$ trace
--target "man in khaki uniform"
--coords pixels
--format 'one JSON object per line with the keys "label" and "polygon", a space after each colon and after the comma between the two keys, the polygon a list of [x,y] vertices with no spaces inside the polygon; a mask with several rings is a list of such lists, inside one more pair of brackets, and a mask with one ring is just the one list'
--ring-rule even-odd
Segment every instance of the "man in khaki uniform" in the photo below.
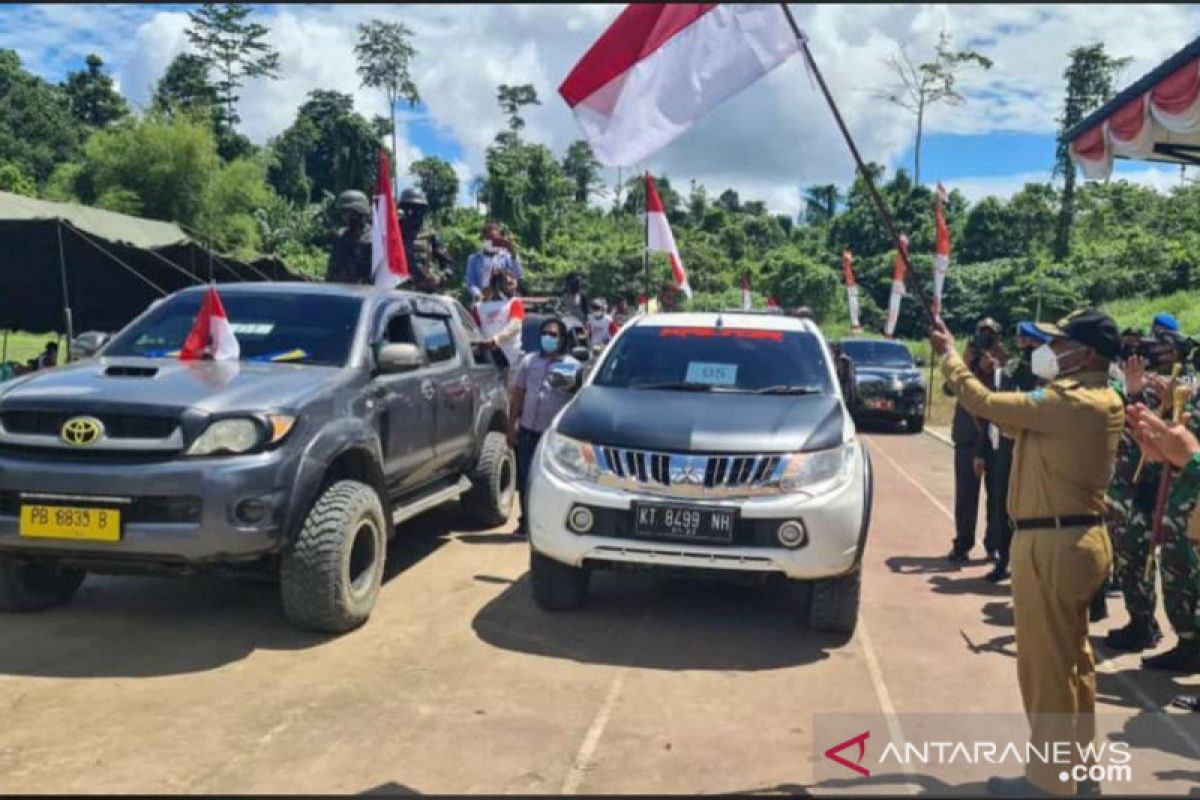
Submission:
{"label": "man in khaki uniform", "polygon": [[991,778],[988,792],[1006,796],[1076,793],[1075,781],[1060,779],[1069,766],[1084,763],[1078,748],[1094,740],[1096,687],[1093,657],[1088,640],[1088,608],[1092,597],[1109,573],[1113,552],[1104,524],[1105,496],[1125,418],[1122,401],[1108,383],[1107,368],[1120,352],[1119,332],[1112,319],[1099,311],[1084,308],[1051,325],[1036,326],[1052,340],[1033,353],[1032,370],[1049,384],[1029,392],[992,392],[973,375],[955,351],[952,335],[940,322],[930,337],[946,380],[967,412],[996,424],[1015,441],[1007,507],[1015,529],[1010,555],[1020,688],[1031,729],[1031,743],[1040,750],[1059,741],[1072,752],[1072,765],[1029,759],[1023,779]]}

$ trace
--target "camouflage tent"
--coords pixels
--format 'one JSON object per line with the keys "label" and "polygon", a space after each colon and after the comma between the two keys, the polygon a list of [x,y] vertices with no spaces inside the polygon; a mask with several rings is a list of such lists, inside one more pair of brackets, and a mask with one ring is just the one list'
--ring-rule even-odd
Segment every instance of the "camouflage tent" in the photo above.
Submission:
{"label": "camouflage tent", "polygon": [[274,258],[245,262],[211,252],[173,223],[144,219],[81,205],[51,202],[0,192],[0,329],[74,334],[86,330],[114,331],[122,327],[157,298],[211,278],[217,282],[305,280]]}

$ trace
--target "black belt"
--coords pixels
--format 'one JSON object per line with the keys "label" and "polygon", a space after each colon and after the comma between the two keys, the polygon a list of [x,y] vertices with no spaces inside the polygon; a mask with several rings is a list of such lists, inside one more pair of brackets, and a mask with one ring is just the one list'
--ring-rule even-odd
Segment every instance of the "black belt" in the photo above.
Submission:
{"label": "black belt", "polygon": [[1063,527],[1090,527],[1102,523],[1104,519],[1101,515],[1095,514],[1075,515],[1059,517],[1030,518],[1014,521],[1014,530],[1040,529]]}

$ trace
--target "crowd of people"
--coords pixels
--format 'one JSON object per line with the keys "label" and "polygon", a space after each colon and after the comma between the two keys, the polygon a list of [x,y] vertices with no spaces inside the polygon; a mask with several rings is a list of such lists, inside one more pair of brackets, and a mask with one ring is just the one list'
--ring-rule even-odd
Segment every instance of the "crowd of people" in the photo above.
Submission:
{"label": "crowd of people", "polygon": [[[930,339],[945,378],[944,390],[957,399],[952,434],[955,451],[956,530],[948,560],[965,563],[975,543],[981,483],[987,494],[984,548],[993,566],[986,579],[997,582],[1011,578],[1018,660],[1018,678],[1035,742],[1091,742],[1095,732],[1095,669],[1087,625],[1106,617],[1105,599],[1110,585],[1120,589],[1130,622],[1106,633],[1107,650],[1138,652],[1156,647],[1162,636],[1156,621],[1155,580],[1160,567],[1166,613],[1178,640],[1169,650],[1141,659],[1146,668],[1187,674],[1200,673],[1200,515],[1194,514],[1200,495],[1200,392],[1191,375],[1198,348],[1183,335],[1171,314],[1156,314],[1147,338],[1138,331],[1120,332],[1110,316],[1085,308],[1052,325],[1021,322],[1014,332],[1014,354],[1004,348],[1001,328],[991,319],[980,320],[961,357],[948,330],[938,322]],[[1088,793],[1094,786],[1076,786],[1055,771],[1031,763],[1022,779],[989,781],[989,790],[999,795]],[[1200,698],[1183,694],[1173,704],[1200,711]]]}

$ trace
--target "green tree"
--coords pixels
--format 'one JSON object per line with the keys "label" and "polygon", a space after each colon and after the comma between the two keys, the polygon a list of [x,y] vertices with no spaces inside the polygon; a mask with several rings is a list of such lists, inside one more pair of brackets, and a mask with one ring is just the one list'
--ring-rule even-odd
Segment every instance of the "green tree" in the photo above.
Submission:
{"label": "green tree", "polygon": [[953,48],[948,33],[941,31],[932,60],[914,64],[903,44],[885,62],[898,81],[892,88],[876,92],[876,96],[913,114],[916,120],[916,133],[914,151],[914,182],[920,184],[920,158],[925,114],[929,108],[938,104],[960,105],[966,100],[956,89],[959,76],[964,69],[973,65],[986,70],[991,69],[992,61],[977,51],[967,49],[959,50]]}
{"label": "green tree", "polygon": [[603,185],[600,179],[601,165],[589,144],[583,140],[577,140],[571,143],[562,164],[562,170],[574,185],[574,199],[577,203],[586,204],[591,193]]}
{"label": "green tree", "polygon": [[982,199],[968,213],[960,244],[957,250],[961,262],[965,264],[992,260],[1015,255],[1014,250],[1023,243],[1014,237],[1010,222],[1010,217],[1003,202],[997,198],[989,196]]}
{"label": "green tree", "polygon": [[214,84],[219,105],[219,122],[222,130],[233,131],[240,120],[235,106],[240,98],[238,93],[246,79],[261,77],[274,79],[279,77],[279,53],[265,41],[269,31],[263,24],[247,21],[253,11],[252,7],[239,3],[205,3],[198,10],[188,12],[190,25],[187,31],[188,39],[208,66],[217,72],[218,77]]}
{"label": "green tree", "polygon": [[497,99],[502,111],[508,119],[509,129],[516,136],[525,126],[525,121],[521,114],[522,108],[529,105],[540,105],[536,90],[532,84],[513,85],[501,84],[497,90]]}
{"label": "green tree", "polygon": [[210,116],[219,105],[217,91],[210,81],[208,61],[192,53],[181,53],[173,59],[156,85],[152,105],[156,111],[169,115],[180,113],[200,113]]}
{"label": "green tree", "polygon": [[410,167],[410,173],[416,177],[417,181],[429,204],[430,213],[434,214],[454,207],[459,192],[459,179],[451,164],[433,155],[414,162]]}
{"label": "green tree", "polygon": [[1101,42],[1075,48],[1069,52],[1069,63],[1063,75],[1067,85],[1062,115],[1059,117],[1060,131],[1057,143],[1054,175],[1063,177],[1064,183],[1054,245],[1054,256],[1061,261],[1070,253],[1070,235],[1075,216],[1076,171],[1069,154],[1069,144],[1061,135],[1081,121],[1093,110],[1108,101],[1113,96],[1113,85],[1118,75],[1131,61],[1130,57],[1116,58],[1107,55]]}
{"label": "green tree", "polygon": [[727,189],[718,196],[716,203],[717,207],[731,213],[737,213],[741,211],[741,202],[738,193],[732,189]]}
{"label": "green tree", "polygon": [[804,211],[805,221],[811,225],[819,225],[826,224],[832,220],[842,199],[838,186],[834,184],[810,186],[804,195]]}
{"label": "green tree", "polygon": [[72,115],[83,124],[93,127],[103,127],[127,114],[129,110],[124,99],[114,87],[114,80],[103,71],[103,62],[100,56],[93,53],[86,57],[84,70],[69,73],[63,85]]}
{"label": "green tree", "polygon": [[376,132],[370,122],[354,110],[352,97],[348,94],[327,90],[313,90],[298,110],[296,120],[272,143],[273,161],[268,170],[268,180],[280,195],[298,204],[320,201],[327,192],[335,195],[347,189],[369,191],[374,183],[379,145]]}
{"label": "green tree", "polygon": [[0,161],[10,162],[39,184],[47,180],[57,165],[74,159],[78,154],[82,138],[82,128],[72,115],[66,94],[61,88],[27,72],[22,66],[20,58],[15,51],[0,49]]}
{"label": "green tree", "polygon": [[5,161],[0,161],[0,191],[31,197],[36,196],[36,184],[29,176],[24,173],[18,165]]}
{"label": "green tree", "polygon": [[[419,92],[411,76],[411,62],[417,52],[411,43],[413,32],[402,23],[374,19],[358,25],[358,41],[355,47],[355,52],[358,62],[358,73],[364,86],[383,90],[388,104],[392,152],[397,152],[395,108],[397,102],[403,98],[412,107],[420,102]],[[398,173],[393,175],[394,184],[398,184]],[[398,167],[393,163],[394,172]]]}

